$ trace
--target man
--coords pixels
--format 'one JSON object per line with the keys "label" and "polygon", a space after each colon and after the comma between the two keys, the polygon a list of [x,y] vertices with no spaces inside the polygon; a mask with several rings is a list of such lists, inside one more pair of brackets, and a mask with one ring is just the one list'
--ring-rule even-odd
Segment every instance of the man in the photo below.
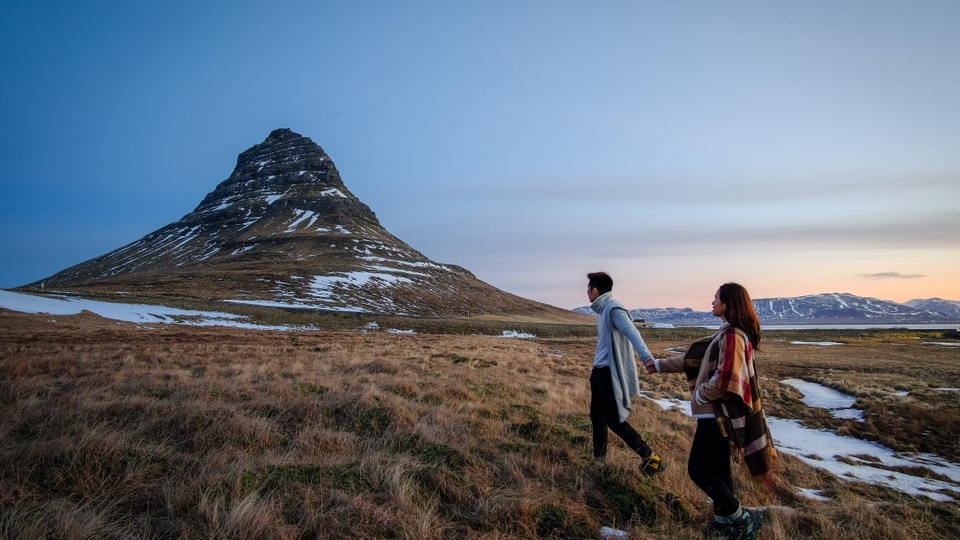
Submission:
{"label": "man", "polygon": [[587,294],[593,310],[598,314],[598,340],[590,380],[591,394],[590,415],[593,431],[593,451],[595,460],[604,461],[607,450],[608,427],[641,457],[641,472],[649,477],[664,471],[664,465],[660,457],[653,453],[641,436],[627,421],[631,408],[631,398],[640,394],[639,383],[634,355],[635,350],[645,364],[654,362],[654,358],[645,344],[628,311],[612,297],[613,279],[603,271],[587,274],[588,280]]}

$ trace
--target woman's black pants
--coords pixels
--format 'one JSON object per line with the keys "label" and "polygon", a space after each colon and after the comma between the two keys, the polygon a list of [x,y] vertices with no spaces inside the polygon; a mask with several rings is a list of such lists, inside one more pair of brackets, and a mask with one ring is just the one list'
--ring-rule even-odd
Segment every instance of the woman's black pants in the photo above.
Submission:
{"label": "woman's black pants", "polygon": [[593,451],[595,459],[602,459],[606,456],[608,439],[607,428],[611,430],[623,440],[631,449],[644,458],[651,455],[652,451],[639,434],[629,423],[620,421],[613,391],[610,367],[594,367],[591,373],[590,380],[591,393],[590,414],[593,433]]}
{"label": "woman's black pants", "polygon": [[733,514],[740,508],[740,503],[733,493],[733,485],[730,460],[731,459],[729,441],[723,434],[715,418],[699,418],[697,422],[697,426],[688,462],[688,474],[692,481],[713,500],[715,515],[728,516]]}

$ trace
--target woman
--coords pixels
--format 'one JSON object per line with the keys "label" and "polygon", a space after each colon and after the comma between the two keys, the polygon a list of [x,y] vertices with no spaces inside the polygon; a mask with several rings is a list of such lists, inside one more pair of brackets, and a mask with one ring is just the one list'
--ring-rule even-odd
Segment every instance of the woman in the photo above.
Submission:
{"label": "woman", "polygon": [[757,510],[743,508],[734,494],[730,463],[732,454],[739,461],[741,455],[754,478],[764,481],[769,488],[773,485],[772,460],[776,457],[763,412],[753,359],[761,338],[760,324],[748,292],[738,283],[726,283],[717,290],[713,303],[713,314],[724,321],[718,332],[712,337],[694,343],[686,354],[656,361],[646,368],[651,373],[682,372],[686,374],[692,391],[691,410],[697,424],[688,464],[688,475],[713,501],[714,519],[707,528],[708,536],[742,539],[754,539],[763,522]]}

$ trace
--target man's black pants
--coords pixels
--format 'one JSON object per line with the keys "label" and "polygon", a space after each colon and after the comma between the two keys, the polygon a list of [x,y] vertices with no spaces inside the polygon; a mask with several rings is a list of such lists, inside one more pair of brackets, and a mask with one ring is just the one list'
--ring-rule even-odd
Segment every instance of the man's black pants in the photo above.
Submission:
{"label": "man's black pants", "polygon": [[652,451],[636,430],[626,421],[620,423],[614,395],[610,367],[594,367],[591,373],[590,380],[591,394],[590,415],[593,432],[593,450],[595,459],[602,459],[606,456],[608,439],[607,428],[611,430],[623,440],[629,447],[643,458],[650,457]]}

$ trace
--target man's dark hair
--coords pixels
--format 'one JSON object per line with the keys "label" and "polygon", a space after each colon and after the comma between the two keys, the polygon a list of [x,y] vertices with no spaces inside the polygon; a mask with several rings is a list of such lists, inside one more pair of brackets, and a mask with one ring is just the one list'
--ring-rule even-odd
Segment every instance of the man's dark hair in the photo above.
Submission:
{"label": "man's dark hair", "polygon": [[587,274],[587,276],[589,281],[587,286],[591,289],[596,288],[601,295],[611,291],[613,287],[613,281],[611,277],[604,272],[595,272]]}

